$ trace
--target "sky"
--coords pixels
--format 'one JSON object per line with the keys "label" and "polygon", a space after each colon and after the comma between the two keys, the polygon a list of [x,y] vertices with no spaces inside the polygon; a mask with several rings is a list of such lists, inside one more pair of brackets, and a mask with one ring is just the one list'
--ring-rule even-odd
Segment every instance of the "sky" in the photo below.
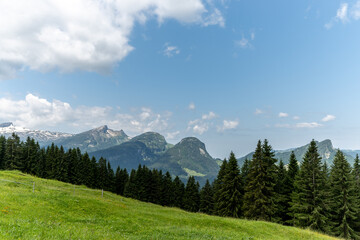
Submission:
{"label": "sky", "polygon": [[77,133],[104,125],[116,130],[123,129],[130,137],[149,131],[159,132],[171,143],[177,143],[184,137],[195,136],[206,144],[208,152],[214,157],[225,158],[232,151],[239,157],[253,151],[259,139],[268,139],[274,149],[287,149],[307,144],[313,139],[320,140],[331,139],[335,147],[345,149],[360,149],[360,112],[358,108],[360,101],[360,1],[314,0],[297,1],[279,0],[272,1],[246,0],[85,0],[73,1],[49,0],[17,1],[0,1],[0,122],[12,122],[16,125],[29,128],[73,133]]}

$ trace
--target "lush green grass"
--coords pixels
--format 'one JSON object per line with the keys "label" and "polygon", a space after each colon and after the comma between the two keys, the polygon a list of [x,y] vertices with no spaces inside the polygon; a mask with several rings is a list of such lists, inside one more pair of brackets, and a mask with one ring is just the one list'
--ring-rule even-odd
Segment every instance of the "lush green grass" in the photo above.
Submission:
{"label": "lush green grass", "polygon": [[[27,185],[14,183],[0,180],[0,239],[143,239],[272,239],[332,239],[327,236],[309,231],[265,222],[249,221],[236,219],[215,217],[202,214],[189,213],[175,208],[161,207],[153,204],[145,203],[104,192],[104,198],[101,197],[101,191],[94,191],[75,189],[75,195],[73,185],[50,180],[41,179],[13,171],[0,171],[0,179],[4,179],[29,184]],[[33,193],[32,184],[35,180],[35,193]]]}

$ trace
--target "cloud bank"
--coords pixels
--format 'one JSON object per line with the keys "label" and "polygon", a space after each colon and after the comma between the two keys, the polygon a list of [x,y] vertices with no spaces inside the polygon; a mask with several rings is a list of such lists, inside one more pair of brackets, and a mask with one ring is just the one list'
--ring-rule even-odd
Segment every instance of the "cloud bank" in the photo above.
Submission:
{"label": "cloud bank", "polygon": [[224,20],[220,11],[214,6],[205,3],[201,0],[143,0],[139,1],[127,0],[79,0],[73,1],[51,0],[18,0],[16,1],[0,1],[0,79],[8,79],[14,77],[17,71],[28,68],[34,70],[41,71],[58,70],[62,72],[69,72],[77,70],[99,72],[107,72],[117,63],[125,58],[135,48],[129,44],[129,38],[135,24],[144,24],[151,19],[156,19],[161,24],[167,19],[173,19],[184,24],[197,24],[201,26],[217,25],[224,26]]}
{"label": "cloud bank", "polygon": [[[14,100],[7,98],[0,98],[0,121],[5,122],[12,121],[16,125],[26,127],[33,129],[42,129],[47,130],[48,127],[56,127],[57,130],[60,126],[64,129],[77,129],[77,131],[83,131],[106,124],[115,129],[123,129],[128,133],[133,134],[137,134],[149,131],[154,131],[166,133],[170,131],[169,122],[172,113],[168,112],[162,114],[153,112],[150,108],[142,108],[131,113],[123,113],[110,107],[102,107],[96,106],[90,107],[86,106],[82,106],[74,108],[68,103],[57,100],[50,101],[31,94],[27,94],[24,100]],[[173,132],[170,135],[174,137],[179,133]]]}

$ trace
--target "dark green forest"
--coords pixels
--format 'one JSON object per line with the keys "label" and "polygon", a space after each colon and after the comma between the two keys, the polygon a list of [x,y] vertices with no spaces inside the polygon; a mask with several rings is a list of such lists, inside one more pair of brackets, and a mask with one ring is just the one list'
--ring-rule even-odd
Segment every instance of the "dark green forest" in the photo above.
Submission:
{"label": "dark green forest", "polygon": [[35,140],[29,138],[25,141],[20,141],[19,137],[15,134],[8,138],[0,136],[0,169],[17,170],[43,178],[53,179],[79,185],[85,185],[91,188],[102,189],[128,197],[165,206],[178,207],[188,211],[197,212],[227,217],[269,221],[287,225],[310,229],[349,239],[359,239],[360,225],[360,158],[356,156],[354,166],[350,166],[342,152],[338,149],[332,166],[327,166],[320,158],[315,140],[312,141],[303,159],[296,159],[295,154],[291,154],[288,165],[284,165],[282,161],[278,162],[274,157],[274,151],[267,140],[258,142],[252,159],[247,159],[240,170],[235,154],[231,153],[228,159],[224,159],[216,178],[211,184],[208,180],[202,188],[191,175],[185,185],[178,177],[173,178],[169,173],[139,165],[137,169],[129,170],[118,167],[115,172],[105,158],[95,159],[77,149],[64,150],[62,146],[52,145],[42,149]]}

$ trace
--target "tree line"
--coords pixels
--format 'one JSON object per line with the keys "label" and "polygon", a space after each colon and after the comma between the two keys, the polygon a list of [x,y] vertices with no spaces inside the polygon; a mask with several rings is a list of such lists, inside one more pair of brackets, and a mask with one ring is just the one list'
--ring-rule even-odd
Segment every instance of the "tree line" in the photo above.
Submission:
{"label": "tree line", "polygon": [[164,173],[160,170],[150,169],[145,166],[139,165],[138,169],[128,171],[119,167],[114,172],[107,160],[101,157],[98,161],[93,157],[91,159],[87,153],[82,153],[78,148],[65,151],[62,146],[52,145],[42,149],[35,140],[29,138],[24,142],[14,133],[12,137],[6,138],[0,135],[0,169],[17,170],[40,177],[107,190],[128,197],[165,206],[178,207],[188,211],[205,213],[219,216],[269,221],[287,225],[308,228],[348,239],[358,239],[360,230],[360,162],[357,155],[352,168],[343,154],[339,149],[330,168],[321,159],[314,139],[310,144],[300,165],[293,151],[289,160],[289,164],[285,166],[282,160],[278,163],[274,156],[274,152],[267,140],[259,141],[251,159],[246,159],[240,170],[236,156],[232,152],[228,159],[224,159],[216,178],[211,184],[208,180],[202,189],[193,176],[189,177],[185,185],[178,176],[173,179],[169,172]]}

